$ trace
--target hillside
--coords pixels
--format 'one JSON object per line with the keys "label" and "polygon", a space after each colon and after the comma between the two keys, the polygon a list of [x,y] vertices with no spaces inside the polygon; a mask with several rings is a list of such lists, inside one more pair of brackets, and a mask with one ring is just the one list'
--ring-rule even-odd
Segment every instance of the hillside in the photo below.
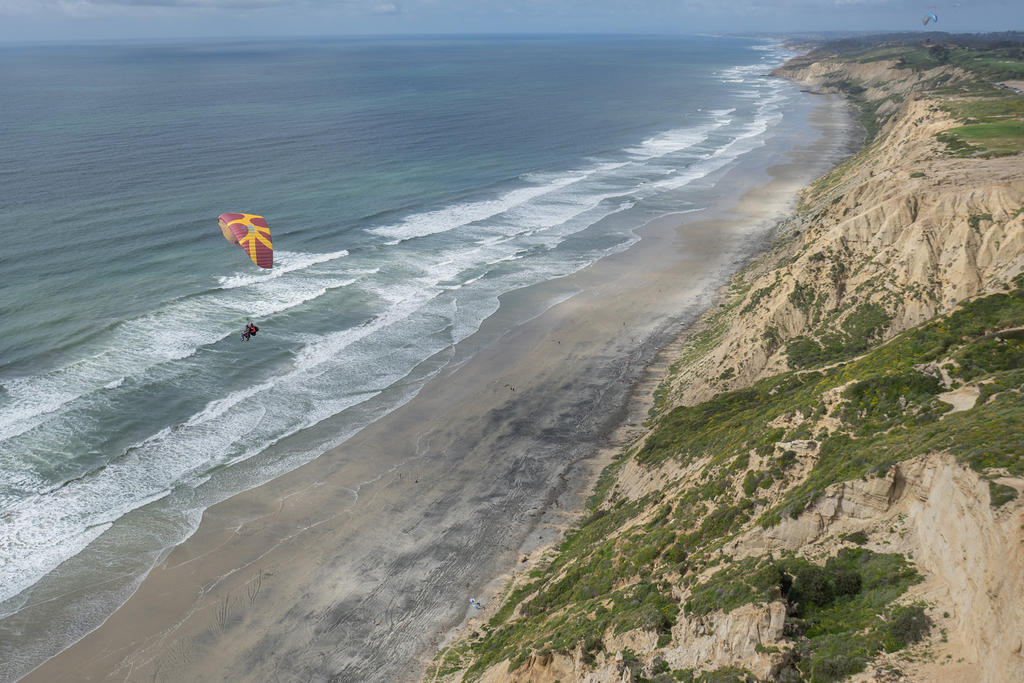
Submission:
{"label": "hillside", "polygon": [[859,43],[823,47],[786,65],[776,73],[819,91],[842,92],[860,106],[869,139],[858,153],[802,192],[799,211],[779,227],[775,245],[736,277],[672,363],[656,393],[646,429],[603,473],[584,516],[534,569],[516,575],[487,623],[439,653],[427,680],[605,681],[878,680],[1020,680],[1024,668],[1024,413],[1024,98],[1005,85],[1024,73],[1020,45]]}

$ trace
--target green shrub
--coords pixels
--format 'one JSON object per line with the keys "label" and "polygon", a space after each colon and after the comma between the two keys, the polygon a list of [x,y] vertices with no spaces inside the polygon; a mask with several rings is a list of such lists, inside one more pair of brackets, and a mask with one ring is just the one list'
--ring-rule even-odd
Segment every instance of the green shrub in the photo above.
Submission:
{"label": "green shrub", "polygon": [[938,378],[913,371],[882,375],[853,384],[842,393],[846,401],[839,413],[844,422],[856,426],[858,434],[872,434],[907,421],[909,417],[947,410],[946,404],[931,403],[930,399],[945,389]]}
{"label": "green shrub", "polygon": [[989,212],[983,214],[971,214],[968,218],[968,223],[971,228],[976,231],[979,229],[981,221],[985,221],[992,222],[992,216]]}
{"label": "green shrub", "polygon": [[803,368],[823,363],[829,359],[822,346],[817,342],[812,339],[804,337],[797,337],[787,343],[786,352],[787,357],[790,367],[795,368]]}
{"label": "green shrub", "polygon": [[853,570],[837,569],[831,577],[833,582],[834,592],[837,597],[846,596],[852,596],[860,593],[862,586],[862,577],[857,571]]}
{"label": "green shrub", "polygon": [[758,478],[753,470],[748,470],[745,476],[742,486],[744,492],[747,496],[751,496],[757,488],[758,482]]}
{"label": "green shrub", "polygon": [[596,661],[596,654],[600,652],[604,649],[604,644],[602,638],[596,634],[591,634],[586,636],[580,641],[582,646],[582,655],[583,662],[589,665],[593,665]]}
{"label": "green shrub", "polygon": [[671,565],[678,565],[686,561],[688,554],[687,550],[688,546],[685,542],[677,542],[664,553],[663,558],[665,562]]}
{"label": "green shrub", "polygon": [[1024,340],[1017,338],[1005,339],[997,337],[980,340],[970,344],[954,356],[959,367],[954,368],[953,375],[962,379],[969,380],[985,374],[1018,369],[1024,367]]}
{"label": "green shrub", "polygon": [[794,579],[792,587],[789,593],[789,600],[803,613],[808,607],[817,606],[825,606],[832,602],[834,595],[834,587],[829,573],[825,568],[814,565],[809,565],[798,570]]}
{"label": "green shrub", "polygon": [[989,481],[990,503],[992,507],[999,507],[1017,498],[1018,493],[1015,488],[997,483],[993,481]]}
{"label": "green shrub", "polygon": [[895,610],[885,630],[885,650],[892,652],[922,640],[930,630],[933,623],[930,617],[925,614],[923,608],[916,606],[904,606]]}
{"label": "green shrub", "polygon": [[740,311],[741,315],[751,312],[760,302],[764,298],[770,294],[774,289],[777,283],[773,283],[763,288],[759,289],[750,295],[748,302]]}
{"label": "green shrub", "polygon": [[861,531],[853,532],[845,536],[845,540],[858,545],[862,545],[866,543],[868,539],[867,533],[863,530]]}
{"label": "green shrub", "polygon": [[788,297],[789,302],[795,307],[808,315],[816,300],[817,296],[815,289],[812,285],[803,283],[796,283],[793,290]]}
{"label": "green shrub", "polygon": [[792,450],[785,450],[779,457],[777,463],[780,469],[784,470],[787,469],[796,462],[797,458],[796,452]]}
{"label": "green shrub", "polygon": [[838,681],[864,670],[869,659],[864,655],[858,654],[834,653],[823,654],[815,651],[807,660],[808,678],[812,683]]}
{"label": "green shrub", "polygon": [[857,307],[841,324],[841,328],[850,337],[849,347],[858,351],[864,350],[890,323],[891,317],[882,305],[875,303],[866,303]]}

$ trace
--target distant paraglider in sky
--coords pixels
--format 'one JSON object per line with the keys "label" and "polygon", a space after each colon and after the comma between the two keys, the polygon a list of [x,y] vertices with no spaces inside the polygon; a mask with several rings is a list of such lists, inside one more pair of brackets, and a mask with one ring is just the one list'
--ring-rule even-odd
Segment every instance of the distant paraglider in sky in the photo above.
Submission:
{"label": "distant paraglider in sky", "polygon": [[218,223],[223,235],[228,242],[242,248],[253,262],[262,268],[269,269],[273,267],[273,247],[269,227],[266,221],[262,216],[245,213],[223,213],[218,218]]}
{"label": "distant paraglider in sky", "polygon": [[923,25],[928,25],[929,22],[936,23],[938,22],[938,16],[933,12],[928,12],[922,19]]}

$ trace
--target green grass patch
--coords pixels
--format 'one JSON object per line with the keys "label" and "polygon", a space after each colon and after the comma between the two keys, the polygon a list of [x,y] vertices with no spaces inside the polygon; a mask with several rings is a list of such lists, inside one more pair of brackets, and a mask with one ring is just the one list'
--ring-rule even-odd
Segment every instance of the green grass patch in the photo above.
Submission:
{"label": "green grass patch", "polygon": [[854,435],[869,436],[898,425],[906,425],[932,421],[936,415],[951,410],[949,405],[934,398],[945,389],[937,377],[912,370],[907,372],[879,375],[847,387],[842,395],[846,401],[839,406],[838,413],[843,421],[854,428]]}
{"label": "green grass patch", "polygon": [[993,337],[972,343],[953,356],[958,365],[950,373],[963,381],[969,381],[984,375],[1009,371],[1024,368],[1024,338],[1009,338]]}
{"label": "green grass patch", "polygon": [[1010,97],[1005,95],[1006,91],[1002,91],[1003,97],[991,99],[953,99],[944,101],[942,108],[963,123],[988,123],[1024,117],[1024,97]]}
{"label": "green grass patch", "polygon": [[1013,80],[1024,77],[1024,56],[1018,43],[1011,41],[977,40],[969,36],[947,34],[942,36],[941,42],[928,46],[922,46],[920,36],[895,37],[884,47],[880,48],[875,45],[858,45],[856,39],[839,40],[829,44],[840,49],[845,61],[868,62],[882,60],[896,60],[897,67],[921,72],[947,65],[957,66],[968,72],[979,81]]}
{"label": "green grass patch", "polygon": [[786,346],[787,360],[792,368],[805,368],[832,363],[852,357],[864,352],[878,339],[891,322],[891,317],[880,303],[864,303],[853,308],[838,327],[834,323],[835,315],[816,331],[817,338],[802,336],[791,339]]}
{"label": "green grass patch", "polygon": [[993,481],[989,481],[990,499],[991,506],[997,508],[1017,498],[1018,494],[1017,490],[1012,487],[1000,484]]}
{"label": "green grass patch", "polygon": [[937,141],[945,145],[945,150],[948,155],[956,157],[971,157],[980,155],[986,150],[982,147],[977,145],[973,145],[951,132],[947,131],[936,134]]}
{"label": "green grass patch", "polygon": [[[962,146],[958,147],[956,152],[959,156],[961,150],[974,150],[976,154],[988,156],[999,156],[1014,155],[1024,151],[1024,121],[1013,120],[1000,122],[971,124],[949,129],[942,134],[946,139],[961,142]],[[947,148],[952,143],[947,140]]]}

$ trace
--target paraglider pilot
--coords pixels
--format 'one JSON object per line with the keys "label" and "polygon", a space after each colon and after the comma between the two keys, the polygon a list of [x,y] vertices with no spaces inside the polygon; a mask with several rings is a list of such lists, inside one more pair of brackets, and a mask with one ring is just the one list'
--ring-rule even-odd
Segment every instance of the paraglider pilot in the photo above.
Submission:
{"label": "paraglider pilot", "polygon": [[241,336],[243,340],[248,340],[251,336],[255,336],[259,329],[259,328],[249,321],[243,331]]}

